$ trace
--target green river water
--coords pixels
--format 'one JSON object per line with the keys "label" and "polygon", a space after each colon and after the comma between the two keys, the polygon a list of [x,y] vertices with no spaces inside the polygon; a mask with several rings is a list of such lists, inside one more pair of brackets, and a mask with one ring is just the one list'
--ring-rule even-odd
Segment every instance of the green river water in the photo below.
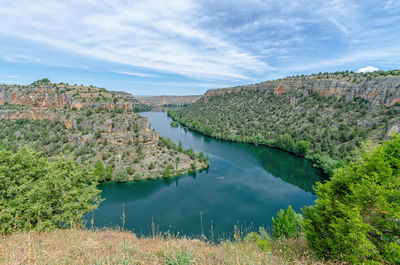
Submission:
{"label": "green river water", "polygon": [[[226,142],[205,136],[181,127],[174,128],[170,126],[171,119],[163,112],[145,112],[140,114],[150,119],[153,128],[162,136],[171,138],[177,144],[180,140],[185,149],[192,147],[197,153],[202,150],[210,156],[210,165],[208,169],[196,173],[173,178],[148,181],[120,183],[107,182],[100,185],[102,192],[102,197],[106,199],[93,214],[95,227],[103,227],[122,226],[139,234],[150,235],[154,232],[168,233],[198,237],[203,233],[209,239],[230,238],[235,229],[245,232],[252,230],[256,230],[261,226],[270,229],[272,216],[275,216],[279,209],[285,208],[290,204],[298,213],[302,207],[313,204],[316,198],[312,188],[315,182],[323,180],[321,172],[313,167],[311,162],[288,153],[260,146],[238,143]],[[124,205],[125,223],[122,223],[122,205]],[[91,219],[91,215],[86,218]]]}

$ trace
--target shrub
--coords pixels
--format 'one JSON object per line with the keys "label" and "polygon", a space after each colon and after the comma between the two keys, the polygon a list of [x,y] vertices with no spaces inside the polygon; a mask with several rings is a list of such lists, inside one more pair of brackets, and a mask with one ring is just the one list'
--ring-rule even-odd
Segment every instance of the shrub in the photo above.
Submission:
{"label": "shrub", "polygon": [[267,241],[262,239],[258,239],[260,240],[257,240],[257,245],[259,248],[261,250],[266,252],[270,250],[271,249],[271,245],[270,242]]}
{"label": "shrub", "polygon": [[129,180],[127,171],[125,170],[120,170],[118,171],[117,171],[114,177],[115,181],[118,182],[125,182]]}
{"label": "shrub", "polygon": [[132,167],[128,166],[126,169],[127,173],[130,175],[134,175],[135,171]]}
{"label": "shrub", "polygon": [[256,232],[251,232],[246,235],[244,239],[244,241],[248,242],[252,242],[256,244],[260,250],[265,251],[265,252],[270,250],[271,249],[271,245],[269,241],[270,239],[270,237],[268,233],[261,227],[260,228],[260,234]]}
{"label": "shrub", "polygon": [[335,259],[339,259],[353,263],[383,263],[400,264],[400,258],[400,171],[400,139],[397,135],[392,140],[386,141],[380,146],[371,151],[365,151],[360,159],[346,166],[335,173],[331,180],[323,184],[318,184],[316,191],[318,198],[315,205],[311,207],[306,207],[304,211],[305,217],[304,227],[308,245],[321,256]]}
{"label": "shrub", "polygon": [[294,238],[298,237],[301,232],[301,228],[302,216],[294,211],[290,205],[289,205],[287,209],[286,210],[282,209],[278,211],[277,217],[276,219],[272,217],[273,231],[273,237],[276,238]]}

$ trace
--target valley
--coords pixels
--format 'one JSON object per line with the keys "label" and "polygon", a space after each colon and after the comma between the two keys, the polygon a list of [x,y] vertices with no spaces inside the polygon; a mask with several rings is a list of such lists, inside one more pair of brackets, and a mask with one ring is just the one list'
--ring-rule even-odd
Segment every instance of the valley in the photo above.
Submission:
{"label": "valley", "polygon": [[251,85],[230,88],[209,90],[197,101],[186,109],[168,111],[169,115],[180,124],[209,136],[230,141],[252,143],[258,145],[263,145],[291,152],[312,160],[329,175],[333,175],[333,170],[339,167],[351,159],[358,148],[366,141],[377,143],[382,140],[390,137],[392,133],[398,133],[400,128],[400,70],[362,74],[347,72],[323,73],[307,76],[288,77],[283,79]]}

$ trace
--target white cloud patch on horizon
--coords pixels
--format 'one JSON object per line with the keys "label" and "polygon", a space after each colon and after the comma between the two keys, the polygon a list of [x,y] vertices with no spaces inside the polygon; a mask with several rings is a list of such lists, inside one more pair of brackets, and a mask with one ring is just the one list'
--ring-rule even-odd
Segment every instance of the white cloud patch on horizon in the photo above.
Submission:
{"label": "white cloud patch on horizon", "polygon": [[357,72],[358,73],[366,73],[370,72],[379,71],[379,69],[375,67],[371,66],[367,66],[367,67],[360,68]]}
{"label": "white cloud patch on horizon", "polygon": [[133,72],[117,71],[113,71],[116,73],[120,74],[133,76],[144,77],[155,77],[158,75],[145,73]]}

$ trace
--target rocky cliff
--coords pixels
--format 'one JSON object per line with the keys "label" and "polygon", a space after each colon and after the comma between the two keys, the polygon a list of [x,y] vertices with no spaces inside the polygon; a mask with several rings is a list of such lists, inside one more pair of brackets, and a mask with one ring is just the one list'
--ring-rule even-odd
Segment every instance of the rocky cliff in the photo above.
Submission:
{"label": "rocky cliff", "polygon": [[[99,161],[114,172],[122,170],[128,170],[131,178],[153,178],[175,174],[180,174],[190,170],[206,167],[206,161],[192,162],[197,158],[191,154],[186,154],[181,150],[169,150],[172,145],[161,142],[158,134],[150,128],[150,123],[148,119],[139,115],[135,111],[138,107],[143,109],[143,104],[139,102],[129,93],[108,91],[102,88],[61,84],[54,84],[40,80],[27,86],[11,85],[0,85],[0,143],[9,148],[14,148],[24,145],[34,146],[37,150],[49,156],[56,155],[61,152],[72,151],[76,156],[77,161],[84,163],[88,162],[94,164]],[[179,155],[179,165],[175,161]],[[167,174],[163,171],[168,167]]]}
{"label": "rocky cliff", "polygon": [[137,99],[144,104],[151,106],[159,107],[178,106],[186,106],[195,102],[202,96],[200,95],[189,95],[187,96],[138,96]]}
{"label": "rocky cliff", "polygon": [[331,174],[335,168],[352,156],[366,139],[375,142],[392,137],[392,133],[400,133],[400,70],[384,71],[363,74],[346,72],[329,73],[292,77],[250,85],[229,88],[208,90],[198,101],[186,108],[168,112],[171,117],[185,126],[213,137],[234,141],[265,145],[294,153],[312,160],[327,173]]}
{"label": "rocky cliff", "polygon": [[378,106],[382,104],[390,106],[400,102],[400,76],[385,76],[373,78],[366,76],[356,75],[352,77],[347,76],[339,77],[328,76],[327,78],[316,76],[308,76],[293,78],[287,78],[282,80],[272,81],[249,85],[228,88],[208,90],[204,96],[209,97],[216,95],[222,95],[232,93],[238,93],[242,91],[263,91],[268,90],[272,92],[276,95],[293,91],[300,91],[303,96],[308,96],[311,91],[323,96],[333,96],[339,99],[342,97],[349,101],[355,98],[361,98],[367,100],[373,106]]}
{"label": "rocky cliff", "polygon": [[71,109],[94,108],[98,108],[110,110],[118,109],[129,110],[134,110],[136,106],[143,105],[130,94],[122,92],[111,92],[101,89],[93,87],[75,86],[71,86],[56,84],[48,84],[34,83],[28,86],[8,85],[0,85],[0,105],[7,104],[14,104],[26,106],[45,108],[66,108]]}

